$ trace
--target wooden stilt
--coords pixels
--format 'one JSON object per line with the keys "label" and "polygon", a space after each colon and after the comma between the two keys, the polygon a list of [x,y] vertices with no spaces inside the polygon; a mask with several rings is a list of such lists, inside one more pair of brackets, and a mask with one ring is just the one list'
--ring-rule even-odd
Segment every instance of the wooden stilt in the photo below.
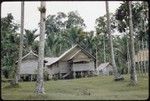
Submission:
{"label": "wooden stilt", "polygon": [[62,79],[62,75],[63,74],[59,73],[59,78]]}
{"label": "wooden stilt", "polygon": [[73,77],[76,78],[76,72],[74,70],[73,75]]}
{"label": "wooden stilt", "polygon": [[23,76],[23,80],[25,80],[25,73]]}
{"label": "wooden stilt", "polygon": [[81,71],[81,77],[83,77],[83,71]]}
{"label": "wooden stilt", "polygon": [[31,81],[33,80],[32,75],[31,73],[31,79],[30,77]]}
{"label": "wooden stilt", "polygon": [[90,76],[90,71],[88,71],[88,76]]}

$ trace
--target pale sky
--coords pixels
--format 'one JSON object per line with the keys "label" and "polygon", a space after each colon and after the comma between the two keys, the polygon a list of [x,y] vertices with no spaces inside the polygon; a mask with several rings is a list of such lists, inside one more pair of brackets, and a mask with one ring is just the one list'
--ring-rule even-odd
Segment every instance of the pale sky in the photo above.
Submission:
{"label": "pale sky", "polygon": [[[57,12],[62,12],[67,13],[71,11],[78,11],[78,12],[83,19],[84,19],[84,23],[85,23],[87,27],[84,29],[87,31],[91,31],[91,30],[95,31],[94,25],[95,27],[95,21],[97,18],[106,14],[105,3],[105,1],[46,1],[46,16],[50,14],[57,14]],[[40,20],[40,12],[38,11],[38,7],[40,7],[40,1],[33,2],[33,1],[31,2],[25,2],[25,15],[24,24],[25,29],[35,29],[35,28],[39,30],[39,28],[38,24]],[[12,13],[13,17],[14,15],[15,23],[16,21],[19,25],[20,24],[21,6],[21,2],[3,2],[1,5],[1,17],[6,17],[8,13]],[[122,2],[120,1],[109,1],[109,9],[111,13],[115,12],[116,8],[118,8]]]}

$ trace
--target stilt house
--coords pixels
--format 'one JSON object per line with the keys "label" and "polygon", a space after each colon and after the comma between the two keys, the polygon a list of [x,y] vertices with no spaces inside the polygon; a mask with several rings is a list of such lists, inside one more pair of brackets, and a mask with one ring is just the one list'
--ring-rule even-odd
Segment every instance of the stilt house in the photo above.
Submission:
{"label": "stilt house", "polygon": [[95,57],[88,52],[80,46],[78,45],[76,45],[74,46],[65,52],[59,57],[52,58],[46,57],[45,60],[48,61],[46,64],[47,69],[50,76],[51,77],[57,76],[57,77],[61,79],[62,78],[73,78],[86,76],[91,74],[92,75],[95,70]]}

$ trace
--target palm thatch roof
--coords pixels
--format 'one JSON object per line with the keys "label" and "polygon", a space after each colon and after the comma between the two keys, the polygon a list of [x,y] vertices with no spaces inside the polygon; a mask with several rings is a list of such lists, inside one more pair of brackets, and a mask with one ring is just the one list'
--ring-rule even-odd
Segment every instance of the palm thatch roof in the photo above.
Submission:
{"label": "palm thatch roof", "polygon": [[51,65],[57,62],[63,58],[64,57],[71,53],[72,51],[73,50],[78,47],[79,48],[81,49],[75,53],[70,59],[71,59],[81,51],[83,52],[88,56],[94,59],[95,61],[95,57],[88,52],[79,45],[77,44],[75,45],[61,55],[60,57],[50,58],[47,57],[46,60],[48,60],[48,63],[45,65]]}
{"label": "palm thatch roof", "polygon": [[[35,56],[38,60],[38,55],[31,50],[30,51],[30,52],[23,56],[22,59],[23,60],[27,58],[29,56]],[[44,58],[44,63],[47,63],[48,61],[47,62]],[[18,63],[18,61],[15,62]]]}
{"label": "palm thatch roof", "polygon": [[44,65],[50,65],[57,61],[58,59],[58,57],[47,57],[43,58],[48,62]]}
{"label": "palm thatch roof", "polygon": [[105,68],[111,64],[108,62],[107,63],[103,63],[98,66],[97,69],[97,70],[101,70]]}

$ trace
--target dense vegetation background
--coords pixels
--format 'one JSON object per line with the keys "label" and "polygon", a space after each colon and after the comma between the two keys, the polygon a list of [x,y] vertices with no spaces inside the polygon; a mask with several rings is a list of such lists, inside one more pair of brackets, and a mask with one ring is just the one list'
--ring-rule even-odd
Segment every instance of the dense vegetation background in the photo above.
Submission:
{"label": "dense vegetation background", "polygon": [[[110,46],[109,42],[109,38],[107,33],[106,20],[107,20],[106,15],[98,17],[95,21],[95,26],[96,32],[92,31],[88,32],[84,30],[86,26],[83,18],[79,15],[77,11],[71,11],[66,14],[62,12],[59,12],[55,15],[48,15],[46,19],[46,23],[45,52],[45,57],[55,57],[59,56],[64,52],[74,45],[78,44],[88,51],[97,58],[97,63],[99,64],[105,62],[111,62]],[[116,62],[119,72],[123,74],[127,73],[127,63],[130,59],[129,38],[129,19],[128,6],[127,2],[123,2],[119,8],[115,12],[110,14],[111,28],[111,33],[115,33],[113,32],[117,30],[120,35],[113,35],[113,44],[115,58]],[[19,37],[20,33],[17,33],[21,25],[14,23],[14,19],[11,13],[5,17],[1,19],[1,66],[6,78],[10,78],[14,74],[15,70],[15,63],[18,59],[19,45]],[[148,47],[148,17],[149,19],[148,10],[148,6],[147,2],[142,2],[136,1],[132,3],[133,28],[134,32],[135,48],[135,52]],[[25,29],[23,51],[23,55],[27,54],[31,49],[36,53],[38,53],[38,40],[36,40],[39,36],[39,34],[35,34],[38,29],[31,30]]]}

